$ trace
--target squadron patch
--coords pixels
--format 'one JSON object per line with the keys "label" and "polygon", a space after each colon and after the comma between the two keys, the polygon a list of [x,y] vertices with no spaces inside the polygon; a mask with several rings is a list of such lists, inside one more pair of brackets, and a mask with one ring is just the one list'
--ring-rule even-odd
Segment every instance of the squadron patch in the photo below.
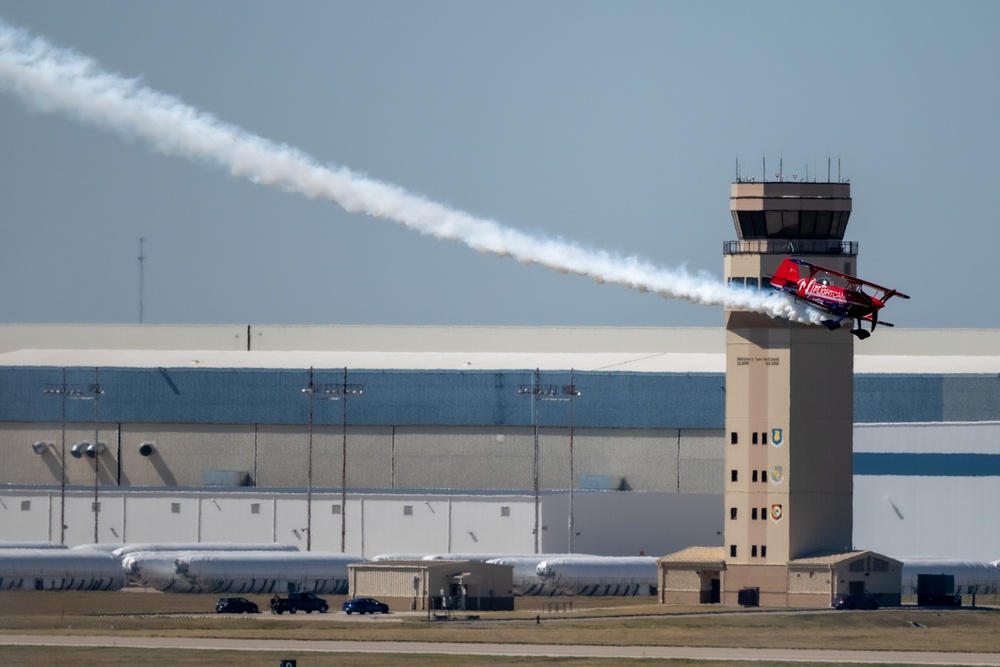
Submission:
{"label": "squadron patch", "polygon": [[776,466],[771,466],[770,473],[770,480],[772,484],[777,485],[781,484],[783,481],[783,471],[782,466]]}

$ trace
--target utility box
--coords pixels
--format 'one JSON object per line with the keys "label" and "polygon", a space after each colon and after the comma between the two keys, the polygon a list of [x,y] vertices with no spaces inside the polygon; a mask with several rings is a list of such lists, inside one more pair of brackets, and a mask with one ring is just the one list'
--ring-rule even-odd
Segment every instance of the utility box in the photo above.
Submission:
{"label": "utility box", "polygon": [[918,574],[917,591],[917,606],[939,606],[956,607],[961,606],[961,596],[954,593],[954,575],[938,574]]}
{"label": "utility box", "polygon": [[741,606],[748,607],[755,607],[759,606],[759,587],[743,588],[738,591],[738,602]]}

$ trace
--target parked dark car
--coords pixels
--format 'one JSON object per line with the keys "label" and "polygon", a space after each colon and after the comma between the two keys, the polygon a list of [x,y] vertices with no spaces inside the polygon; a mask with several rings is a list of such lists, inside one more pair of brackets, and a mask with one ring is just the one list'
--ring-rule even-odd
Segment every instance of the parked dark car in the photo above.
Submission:
{"label": "parked dark car", "polygon": [[242,597],[226,597],[219,599],[216,605],[216,613],[259,613],[258,605]]}
{"label": "parked dark car", "polygon": [[360,614],[373,613],[381,613],[385,614],[389,613],[389,609],[388,605],[373,598],[353,598],[343,603],[342,608],[349,615],[355,612]]}
{"label": "parked dark car", "polygon": [[873,596],[865,594],[855,594],[851,595],[841,595],[834,598],[832,606],[837,609],[846,609],[850,610],[855,609],[871,610],[878,609],[879,606],[877,601]]}
{"label": "parked dark car", "polygon": [[282,598],[276,595],[270,600],[270,608],[272,613],[281,614],[286,611],[293,615],[299,610],[305,611],[307,614],[317,610],[320,613],[326,613],[329,607],[327,601],[310,592],[294,592],[288,594],[287,598]]}

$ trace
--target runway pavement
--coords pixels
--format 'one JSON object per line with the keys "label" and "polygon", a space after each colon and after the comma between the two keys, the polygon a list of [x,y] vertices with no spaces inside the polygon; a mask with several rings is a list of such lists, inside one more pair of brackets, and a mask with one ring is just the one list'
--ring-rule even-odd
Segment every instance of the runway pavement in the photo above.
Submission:
{"label": "runway pavement", "polygon": [[166,638],[111,636],[84,637],[79,636],[20,635],[0,635],[0,645],[87,647],[117,647],[147,649],[176,649],[280,652],[290,658],[298,654],[318,652],[337,652],[562,657],[650,658],[737,661],[825,662],[847,664],[1000,665],[1000,653],[957,653],[833,650],[761,649],[694,647],[554,645],[467,643],[262,640],[205,638]]}

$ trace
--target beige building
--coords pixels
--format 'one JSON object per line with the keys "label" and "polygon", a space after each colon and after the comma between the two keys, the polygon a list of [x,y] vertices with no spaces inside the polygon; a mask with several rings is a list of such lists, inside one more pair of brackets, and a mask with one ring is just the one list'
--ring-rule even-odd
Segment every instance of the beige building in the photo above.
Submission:
{"label": "beige building", "polygon": [[513,566],[472,561],[434,560],[403,560],[349,564],[349,592],[352,597],[374,597],[386,603],[394,610],[513,610]]}
{"label": "beige building", "polygon": [[[687,549],[661,559],[661,601],[746,603],[746,591],[755,591],[753,601],[762,605],[829,605],[842,567],[855,567],[857,553],[852,551],[853,475],[852,471],[854,340],[846,328],[835,331],[729,308],[726,313],[726,393],[725,514],[724,547]],[[856,275],[857,245],[843,240],[851,208],[850,189],[847,183],[733,183],[731,209],[739,240],[726,246],[725,273],[728,282],[764,289],[784,258],[791,255],[848,275]],[[901,571],[897,561],[866,552],[865,557],[887,565],[873,578],[860,579],[846,592],[877,594],[884,603],[898,602]],[[809,582],[827,581],[801,590],[803,572]]]}
{"label": "beige building", "polygon": [[724,601],[728,604],[740,604],[741,591],[752,591],[753,602],[770,606],[824,607],[836,596],[878,591],[877,596],[881,605],[898,605],[901,601],[898,591],[902,565],[900,561],[866,551],[845,552],[792,560],[785,565],[775,564],[728,568],[725,547],[692,547],[661,558],[658,585],[660,603],[672,604],[708,604],[724,590],[730,593]]}

